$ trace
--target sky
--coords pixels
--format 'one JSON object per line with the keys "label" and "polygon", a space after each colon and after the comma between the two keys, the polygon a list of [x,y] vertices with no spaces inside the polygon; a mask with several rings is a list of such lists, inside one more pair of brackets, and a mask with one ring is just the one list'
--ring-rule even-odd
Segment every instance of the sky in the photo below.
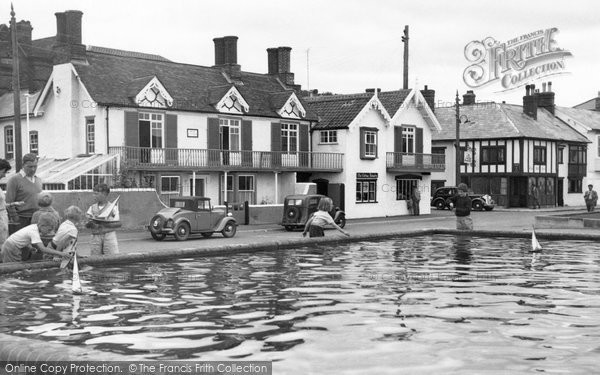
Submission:
{"label": "sky", "polygon": [[[554,36],[555,45],[571,53],[563,62],[562,74],[544,78],[532,77],[525,81],[541,88],[541,82],[552,81],[557,106],[574,106],[597,96],[600,89],[600,50],[596,45],[600,37],[600,2],[592,0],[565,1],[481,0],[454,1],[432,0],[425,1],[381,0],[233,0],[223,1],[93,0],[13,0],[17,20],[29,20],[33,28],[33,40],[56,35],[56,12],[74,9],[83,11],[82,39],[84,44],[156,54],[177,62],[208,66],[214,65],[214,38],[231,35],[238,36],[238,61],[243,71],[267,73],[267,47],[291,46],[291,69],[302,88],[342,94],[364,92],[365,88],[398,89],[403,85],[403,44],[401,39],[405,25],[409,25],[409,87],[435,89],[437,105],[452,105],[457,90],[461,96],[469,89],[473,89],[479,101],[491,101],[521,104],[525,90],[523,86],[506,92],[498,81],[476,88],[469,88],[463,79],[464,70],[471,64],[465,57],[465,47],[471,42],[491,37],[502,43],[537,30],[558,29]],[[10,4],[5,0],[0,7],[0,23],[10,23]]]}

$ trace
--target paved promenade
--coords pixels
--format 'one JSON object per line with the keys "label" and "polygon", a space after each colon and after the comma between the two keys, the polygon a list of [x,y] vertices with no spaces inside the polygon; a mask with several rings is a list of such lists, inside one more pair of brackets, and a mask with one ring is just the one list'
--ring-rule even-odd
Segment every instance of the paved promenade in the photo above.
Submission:
{"label": "paved promenade", "polygon": [[[348,220],[346,228],[352,236],[346,237],[334,229],[326,230],[325,238],[313,239],[303,238],[300,231],[288,232],[278,225],[263,225],[239,226],[235,237],[228,239],[217,233],[208,239],[198,236],[185,241],[176,241],[171,236],[162,241],[153,240],[148,231],[121,231],[117,234],[119,241],[120,255],[108,257],[89,257],[89,243],[91,236],[89,232],[81,231],[78,246],[78,253],[82,256],[79,263],[118,263],[206,255],[233,253],[245,251],[274,250],[302,246],[313,243],[326,243],[342,241],[364,240],[424,233],[451,233],[455,232],[455,218],[453,212],[432,210],[431,214],[419,216],[405,216],[386,218]],[[495,235],[525,237],[530,235],[536,216],[586,212],[582,206],[545,209],[495,209],[490,212],[472,212],[474,227],[473,235],[491,236]],[[586,229],[566,228],[564,229],[535,229],[539,239],[577,238],[600,240],[600,229]],[[26,268],[38,268],[57,267],[56,263],[50,262],[0,264],[0,273],[11,272]]]}

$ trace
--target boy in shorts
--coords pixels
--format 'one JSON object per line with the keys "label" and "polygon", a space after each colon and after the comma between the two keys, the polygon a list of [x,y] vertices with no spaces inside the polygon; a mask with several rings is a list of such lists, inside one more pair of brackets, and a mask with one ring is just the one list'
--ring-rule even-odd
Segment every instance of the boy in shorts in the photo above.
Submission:
{"label": "boy in shorts", "polygon": [[95,186],[93,190],[95,202],[87,211],[86,216],[89,220],[85,226],[92,230],[91,249],[91,256],[119,254],[118,245],[115,229],[121,227],[119,211],[117,205],[110,202],[107,200],[110,190],[107,184],[101,183]]}

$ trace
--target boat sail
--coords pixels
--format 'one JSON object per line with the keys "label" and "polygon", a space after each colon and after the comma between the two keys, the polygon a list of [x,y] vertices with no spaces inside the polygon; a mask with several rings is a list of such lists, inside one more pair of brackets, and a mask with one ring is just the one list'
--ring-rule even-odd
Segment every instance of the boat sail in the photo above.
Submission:
{"label": "boat sail", "polygon": [[73,267],[72,288],[72,292],[75,294],[82,294],[83,292],[82,286],[80,280],[78,266],[76,255],[75,253],[73,256]]}
{"label": "boat sail", "polygon": [[[111,214],[115,206],[116,207],[117,207],[119,199],[120,199],[120,194],[114,201],[109,203],[102,209],[100,213],[93,218],[93,220],[102,221],[108,221]],[[118,215],[118,210],[117,212],[117,216],[110,219],[112,220],[109,221],[118,221],[121,219]]]}
{"label": "boat sail", "polygon": [[531,238],[532,244],[532,252],[538,252],[542,250],[542,247],[538,241],[535,233],[535,229],[533,229],[532,234],[532,240]]}

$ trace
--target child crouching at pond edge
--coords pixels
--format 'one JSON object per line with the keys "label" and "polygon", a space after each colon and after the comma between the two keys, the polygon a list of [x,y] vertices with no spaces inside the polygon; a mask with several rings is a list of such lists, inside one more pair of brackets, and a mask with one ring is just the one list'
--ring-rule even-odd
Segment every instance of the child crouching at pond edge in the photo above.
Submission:
{"label": "child crouching at pond edge", "polygon": [[330,198],[326,197],[320,200],[317,208],[319,211],[314,212],[307,222],[304,229],[302,235],[305,236],[308,231],[310,237],[324,237],[324,228],[328,223],[347,236],[349,236],[349,233],[341,228],[335,223],[333,218],[330,216],[329,211],[331,211],[333,207],[333,202]]}

